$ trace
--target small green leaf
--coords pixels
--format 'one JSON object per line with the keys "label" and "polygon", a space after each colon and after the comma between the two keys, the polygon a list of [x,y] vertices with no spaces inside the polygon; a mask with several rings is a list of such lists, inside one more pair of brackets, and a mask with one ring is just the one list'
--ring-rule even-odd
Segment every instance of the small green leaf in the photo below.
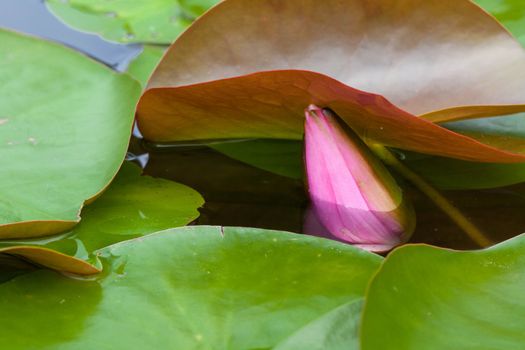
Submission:
{"label": "small green leaf", "polygon": [[[85,207],[82,213],[83,221],[69,232],[41,239],[0,241],[0,252],[21,255],[48,267],[79,274],[96,272],[83,264],[75,265],[72,257],[89,262],[98,267],[97,260],[91,254],[96,250],[121,241],[126,240],[168,228],[182,226],[197,218],[200,214],[197,210],[204,202],[202,198],[197,192],[186,186],[168,180],[152,178],[148,176],[140,176],[140,167],[130,163],[125,163],[114,181],[108,189],[99,199],[92,204]],[[43,261],[44,255],[49,258]],[[31,250],[26,249],[31,246]]]}
{"label": "small green leaf", "polygon": [[73,280],[50,271],[39,271],[20,276],[0,285],[0,324],[0,348],[19,349],[37,348],[44,349],[252,349],[271,348],[314,320],[342,305],[361,299],[369,279],[381,263],[381,257],[347,245],[323,239],[281,232],[254,229],[195,226],[165,231],[111,246],[98,252],[105,265],[105,272],[93,281]]}
{"label": "small green leaf", "polygon": [[525,163],[509,164],[486,163],[470,162],[447,158],[428,156],[413,158],[409,155],[405,161],[410,168],[423,177],[434,186],[441,189],[452,190],[486,189],[500,187],[520,183],[525,181]]}
{"label": "small green leaf", "polygon": [[55,15],[71,26],[88,32],[96,33],[108,40],[127,43],[134,42],[169,44],[189,25],[208,8],[215,4],[219,0],[184,0],[180,1],[168,0],[150,0],[146,1],[126,0],[111,1],[103,0],[47,0],[48,7]]}
{"label": "small green leaf", "polygon": [[513,115],[474,119],[446,123],[440,124],[452,131],[474,138],[483,143],[488,144],[494,147],[499,147],[512,152],[525,152],[525,113],[519,113]]}
{"label": "small green leaf", "polygon": [[459,349],[503,349],[507,350],[522,349],[525,342],[525,299],[522,294],[525,288],[525,234],[484,250],[461,252],[421,245],[405,246],[396,250],[387,257],[378,273],[370,285],[364,309],[361,338],[363,350]]}
{"label": "small green leaf", "polygon": [[[479,189],[499,187],[519,183],[525,181],[525,163],[508,164],[486,163],[479,163],[446,158],[411,154],[410,152],[405,152],[407,156],[406,162],[408,166],[435,186],[444,189]],[[476,119],[445,123],[441,125],[456,132],[476,139],[484,143],[518,152],[525,150],[525,113],[520,113],[515,115]]]}
{"label": "small green leaf", "polygon": [[69,229],[79,221],[79,212],[85,201],[93,199],[107,186],[117,172],[124,158],[132,129],[135,105],[140,93],[140,86],[127,75],[122,75],[74,51],[57,44],[7,31],[0,30],[0,96],[0,158],[2,162],[0,169],[0,238],[32,237],[52,234]]}

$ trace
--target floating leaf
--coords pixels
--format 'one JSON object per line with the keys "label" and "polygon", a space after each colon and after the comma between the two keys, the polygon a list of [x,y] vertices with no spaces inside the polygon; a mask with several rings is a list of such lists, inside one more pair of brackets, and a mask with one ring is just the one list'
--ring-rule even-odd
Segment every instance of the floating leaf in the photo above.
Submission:
{"label": "floating leaf", "polygon": [[454,159],[430,156],[422,157],[418,155],[413,158],[409,155],[405,161],[406,165],[434,186],[441,189],[452,190],[486,189],[500,187],[519,183],[525,181],[525,163],[510,164],[484,163],[463,161]]}
{"label": "floating leaf", "polygon": [[381,258],[353,247],[327,240],[281,232],[252,229],[195,226],[166,231],[125,242],[103,249],[99,253],[105,264],[105,273],[90,281],[73,280],[50,271],[39,271],[18,277],[0,285],[0,307],[3,311],[0,317],[0,347],[12,349],[42,348],[83,349],[101,347],[114,348],[191,349],[195,348],[256,349],[270,348],[319,317],[344,304],[361,299],[369,279],[378,267]]}
{"label": "floating leaf", "polygon": [[477,139],[484,143],[509,150],[516,153],[521,153],[525,152],[525,113],[521,113],[515,115],[460,121],[441,124],[449,129]]}
{"label": "floating leaf", "polygon": [[96,33],[106,39],[119,42],[140,42],[169,44],[196,18],[220,0],[150,0],[146,1],[126,0],[111,1],[103,0],[47,0],[48,7],[56,16],[75,28],[89,32]]}
{"label": "floating leaf", "polygon": [[172,227],[182,226],[196,219],[199,214],[197,210],[203,203],[203,199],[197,192],[186,186],[171,181],[144,176],[140,176],[140,167],[126,162],[112,184],[96,202],[83,209],[81,223],[68,232],[43,239],[0,241],[0,253],[21,256],[46,267],[78,274],[87,274],[99,272],[99,263],[92,253],[96,250],[118,242]]}
{"label": "floating leaf", "polygon": [[[43,247],[33,246],[26,242],[19,244],[9,243],[0,245],[0,256],[3,257],[8,256],[15,259],[24,260],[35,268],[42,266],[51,269],[82,275],[94,274],[100,272],[100,267],[92,264],[88,262],[66,254],[64,254],[56,250],[50,249]],[[0,265],[5,262],[0,258]]]}
{"label": "floating leaf", "polygon": [[[406,161],[409,167],[424,177],[435,186],[446,189],[474,189],[500,187],[525,181],[525,163],[514,164],[476,163],[438,157],[428,157],[408,154]],[[525,113],[514,115],[461,121],[442,124],[447,128],[460,133],[477,139],[489,144],[518,152],[525,152]]]}
{"label": "floating leaf", "polygon": [[[443,189],[481,189],[505,186],[525,181],[525,163],[509,164],[472,162],[400,151],[400,156],[404,163],[434,186]],[[262,169],[278,174],[298,179],[302,178],[303,171],[302,154],[302,142],[293,140],[265,139],[255,140],[240,140],[236,142],[214,143],[211,147],[233,158]],[[477,119],[446,123],[442,125],[452,130],[480,140],[520,152],[525,151],[525,114],[521,113],[516,115]]]}
{"label": "floating leaf", "polygon": [[[431,1],[405,1],[395,6],[388,1],[337,1],[294,0],[278,3],[268,0],[228,0],[219,4],[193,24],[169,49],[150,81],[149,88],[141,98],[138,109],[139,126],[146,138],[162,142],[193,139],[228,138],[271,138],[302,139],[303,110],[311,103],[334,110],[365,140],[419,152],[469,160],[500,162],[523,162],[523,155],[482,144],[476,140],[447,130],[414,115],[430,114],[435,118],[443,115],[450,119],[487,115],[487,111],[501,114],[525,110],[525,51],[501,26],[477,6],[466,0],[442,3]],[[378,94],[385,96],[392,104]]]}
{"label": "floating leaf", "polygon": [[306,349],[311,350],[355,350],[359,349],[358,340],[358,330],[362,307],[362,300],[358,300],[343,305],[331,311],[303,327],[275,347],[274,350],[302,350]]}
{"label": "floating leaf", "polygon": [[138,57],[131,61],[128,67],[127,72],[136,79],[144,86],[146,86],[148,80],[156,66],[162,57],[166,49],[165,47],[161,46],[145,45],[142,51]]}
{"label": "floating leaf", "polygon": [[421,245],[401,247],[389,255],[369,287],[362,324],[361,341],[363,350],[387,349],[522,349],[525,342],[525,300],[522,295],[525,285],[525,234],[485,250],[461,252]]}
{"label": "floating leaf", "polygon": [[100,194],[116,174],[125,156],[133,122],[133,111],[140,92],[140,86],[127,75],[120,75],[82,55],[60,45],[2,30],[0,34],[0,79],[3,83],[0,87],[0,158],[2,162],[0,177],[2,184],[0,191],[0,238],[43,236],[67,230],[74,226],[79,220],[79,212],[85,201],[90,201]]}

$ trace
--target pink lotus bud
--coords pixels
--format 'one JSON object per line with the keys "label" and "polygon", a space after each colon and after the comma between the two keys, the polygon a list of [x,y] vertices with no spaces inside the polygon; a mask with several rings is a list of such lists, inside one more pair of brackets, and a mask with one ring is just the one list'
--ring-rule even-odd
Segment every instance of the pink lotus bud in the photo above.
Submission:
{"label": "pink lotus bud", "polygon": [[412,207],[390,173],[382,163],[350,128],[342,125],[337,116],[329,111],[311,105],[305,112],[305,158],[309,195],[318,218],[331,234],[343,240],[365,249],[373,251],[387,251],[407,240],[415,228],[415,216]]}

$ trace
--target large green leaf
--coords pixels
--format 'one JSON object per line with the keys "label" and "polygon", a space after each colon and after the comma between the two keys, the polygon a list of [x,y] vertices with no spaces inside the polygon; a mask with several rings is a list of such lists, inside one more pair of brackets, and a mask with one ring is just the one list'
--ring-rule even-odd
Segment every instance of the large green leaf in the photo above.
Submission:
{"label": "large green leaf", "polygon": [[420,245],[400,247],[388,256],[370,286],[364,308],[361,337],[363,350],[389,349],[398,350],[423,349],[427,350],[456,349],[522,349],[525,342],[525,234],[485,250],[461,252]]}
{"label": "large green leaf", "polygon": [[22,256],[35,262],[58,270],[81,274],[98,272],[99,265],[97,259],[91,254],[96,250],[118,242],[172,227],[183,226],[199,216],[197,209],[203,204],[203,199],[197,192],[186,186],[171,181],[144,176],[140,176],[140,167],[130,163],[125,163],[112,184],[96,202],[83,209],[81,223],[68,232],[42,239],[0,241],[0,253]]}
{"label": "large green leaf", "polygon": [[59,45],[6,31],[0,29],[0,94],[2,98],[0,104],[0,182],[0,238],[41,236],[60,232],[72,227],[79,221],[79,212],[84,202],[98,196],[116,174],[124,158],[131,133],[135,105],[140,93],[140,86],[127,75],[120,75],[82,55]]}
{"label": "large green leaf", "polygon": [[196,18],[220,0],[149,0],[145,1],[127,0],[108,1],[104,0],[47,0],[48,7],[55,15],[70,25],[84,31],[96,33],[109,40],[120,42],[141,42],[169,44]]}
{"label": "large green leaf", "polygon": [[481,6],[496,17],[524,46],[525,44],[525,6],[523,0],[475,0],[476,3]]}
{"label": "large green leaf", "polygon": [[108,247],[98,252],[105,264],[105,272],[96,279],[87,281],[73,280],[50,271],[43,270],[17,277],[0,285],[0,325],[0,347],[12,349],[116,349],[269,349],[307,324],[341,305],[358,300],[362,297],[369,279],[380,263],[380,257],[353,247],[324,239],[281,232],[252,229],[195,226],[161,232]]}

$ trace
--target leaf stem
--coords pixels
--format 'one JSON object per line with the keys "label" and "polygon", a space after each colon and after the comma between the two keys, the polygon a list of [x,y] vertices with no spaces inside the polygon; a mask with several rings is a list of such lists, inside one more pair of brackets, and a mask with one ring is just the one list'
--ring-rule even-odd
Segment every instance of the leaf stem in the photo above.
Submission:
{"label": "leaf stem", "polygon": [[477,227],[457,208],[438,191],[421,177],[406,166],[388,149],[384,146],[379,144],[369,144],[370,149],[385,163],[393,168],[404,177],[410,181],[441,209],[453,221],[475,242],[482,247],[486,247],[495,243]]}

